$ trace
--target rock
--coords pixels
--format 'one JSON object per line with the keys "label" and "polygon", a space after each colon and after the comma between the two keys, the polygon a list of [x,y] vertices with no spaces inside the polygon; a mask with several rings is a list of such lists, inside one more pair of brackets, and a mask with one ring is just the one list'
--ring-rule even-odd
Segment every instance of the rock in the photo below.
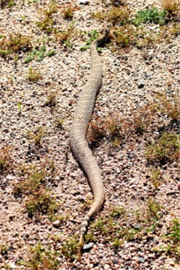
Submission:
{"label": "rock", "polygon": [[83,248],[84,251],[87,250],[91,249],[94,245],[94,243],[92,242],[89,243],[84,245]]}
{"label": "rock", "polygon": [[10,268],[11,269],[16,269],[16,266],[14,262],[9,262],[8,265]]}
{"label": "rock", "polygon": [[110,270],[110,266],[107,264],[104,265],[104,270]]}
{"label": "rock", "polygon": [[61,221],[60,220],[56,220],[53,222],[53,226],[57,228],[61,225]]}
{"label": "rock", "polygon": [[141,89],[144,87],[144,84],[145,83],[141,82],[138,84],[138,88]]}
{"label": "rock", "polygon": [[89,1],[87,0],[79,0],[79,4],[85,5],[89,4]]}

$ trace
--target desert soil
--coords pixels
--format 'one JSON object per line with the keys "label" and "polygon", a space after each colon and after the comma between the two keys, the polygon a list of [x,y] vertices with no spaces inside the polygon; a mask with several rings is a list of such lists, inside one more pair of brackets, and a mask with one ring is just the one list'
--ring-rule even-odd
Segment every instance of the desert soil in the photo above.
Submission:
{"label": "desert soil", "polygon": [[[0,11],[0,28],[1,40],[13,33],[31,36],[32,50],[45,46],[45,54],[40,61],[35,57],[28,63],[24,62],[30,52],[23,49],[0,58],[0,147],[7,150],[7,166],[0,172],[0,269],[81,269],[86,270],[91,269],[106,270],[110,269],[127,270],[145,269],[154,270],[168,270],[179,269],[178,254],[173,248],[168,252],[168,245],[177,245],[170,236],[173,220],[177,221],[180,214],[179,194],[180,188],[178,159],[167,160],[162,164],[148,164],[146,154],[147,145],[155,143],[163,132],[179,134],[178,120],[173,122],[166,112],[155,110],[149,105],[156,104],[159,96],[166,94],[170,101],[178,90],[180,61],[179,56],[179,35],[171,36],[170,41],[162,40],[149,46],[138,47],[132,45],[113,49],[112,42],[101,49],[101,56],[103,68],[103,83],[95,105],[92,121],[106,124],[112,121],[122,123],[121,135],[115,143],[109,134],[90,144],[102,173],[106,196],[104,207],[91,224],[89,230],[95,237],[92,249],[84,253],[80,262],[70,253],[71,246],[67,252],[62,252],[62,244],[66,245],[71,237],[78,237],[80,225],[93,198],[86,177],[72,154],[69,143],[69,130],[79,94],[86,82],[90,68],[90,50],[81,51],[90,33],[94,30],[102,31],[105,26],[105,20],[99,21],[91,16],[93,12],[111,9],[112,5],[111,1],[57,1],[58,10],[52,15],[55,22],[56,32],[60,32],[72,27],[72,38],[67,42],[56,39],[54,32],[48,33],[37,26],[37,21],[41,20],[43,13],[50,1],[17,1],[12,7],[4,6]],[[58,204],[55,214],[50,218],[48,213],[41,213],[31,216],[26,212],[26,202],[31,194],[15,194],[15,187],[26,179],[33,166],[47,170],[45,185]],[[100,217],[108,228],[108,217],[113,209],[123,209],[122,215],[113,218],[120,228],[128,228],[138,232],[132,237],[121,237],[119,244],[115,246],[112,241],[116,228],[111,234],[111,228],[105,232],[97,226],[93,227]],[[38,265],[32,264],[32,249],[38,243],[53,252],[57,251],[57,266],[43,261],[37,256]],[[126,2],[134,15],[139,10],[154,5],[161,8],[160,1],[128,0]],[[78,7],[74,12],[72,20],[64,19],[62,9],[71,2]],[[36,81],[28,80],[29,69],[39,71],[42,77]],[[143,130],[139,134],[134,122],[136,118],[141,120],[145,119]],[[158,179],[153,180],[152,173],[153,169],[161,173]],[[155,32],[159,26],[152,23],[148,27]],[[37,142],[38,129],[44,132]],[[54,56],[46,56],[47,52],[54,50]],[[53,103],[47,101],[54,95]],[[151,209],[150,203],[154,204],[155,210]],[[24,173],[24,167],[29,168]]]}

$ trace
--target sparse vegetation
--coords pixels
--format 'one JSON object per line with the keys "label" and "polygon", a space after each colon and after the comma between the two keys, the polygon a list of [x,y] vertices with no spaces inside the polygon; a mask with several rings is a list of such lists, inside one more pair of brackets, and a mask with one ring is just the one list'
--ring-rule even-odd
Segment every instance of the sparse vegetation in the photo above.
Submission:
{"label": "sparse vegetation", "polygon": [[53,91],[49,94],[48,94],[46,103],[44,104],[51,107],[54,107],[56,104],[56,100],[57,92],[53,92]]}
{"label": "sparse vegetation", "polygon": [[1,174],[12,167],[12,161],[10,151],[10,147],[6,146],[2,147],[1,146],[0,153],[0,174]]}
{"label": "sparse vegetation", "polygon": [[138,11],[135,16],[135,19],[133,21],[134,24],[138,26],[139,25],[143,23],[154,23],[162,25],[165,24],[166,20],[165,21],[167,13],[167,12],[163,10],[164,11],[159,10],[155,7],[151,8],[149,8],[142,10]]}
{"label": "sparse vegetation", "polygon": [[157,247],[154,247],[153,250],[156,254],[157,253],[161,254],[162,252],[168,254],[172,256],[173,255],[179,262],[180,256],[180,223],[179,219],[176,218],[172,220],[169,227],[169,232],[163,237],[163,241],[164,243]]}
{"label": "sparse vegetation", "polygon": [[66,30],[60,31],[55,33],[55,39],[62,44],[63,44],[67,47],[71,47],[71,40],[75,34],[76,31],[75,30],[74,26],[71,24]]}
{"label": "sparse vegetation", "polygon": [[80,48],[82,50],[80,51],[84,51],[90,48],[91,43],[95,40],[96,40],[99,34],[100,33],[96,30],[94,30],[90,32],[89,36],[90,36],[88,40],[84,43],[86,44]]}
{"label": "sparse vegetation", "polygon": [[13,194],[14,192],[15,197],[25,197],[25,208],[27,213],[29,217],[33,217],[35,215],[38,217],[39,214],[47,214],[51,218],[55,214],[57,210],[58,204],[46,187],[48,180],[49,179],[53,178],[55,169],[53,161],[48,160],[47,162],[43,163],[38,166],[34,165],[23,165],[19,167],[19,171],[20,177],[25,178],[14,185]]}
{"label": "sparse vegetation", "polygon": [[26,212],[28,213],[28,216],[32,218],[34,215],[38,215],[37,216],[41,213],[42,214],[47,214],[51,216],[53,214],[57,211],[58,205],[55,199],[51,196],[49,192],[42,188],[41,187],[38,191],[33,194],[29,196],[25,203]]}
{"label": "sparse vegetation", "polygon": [[160,216],[159,217],[159,213],[161,209],[161,208],[160,204],[153,198],[149,198],[147,204],[147,213],[149,217],[153,219],[158,220]]}
{"label": "sparse vegetation", "polygon": [[14,195],[17,196],[22,196],[23,194],[28,195],[32,194],[36,192],[43,186],[44,186],[47,175],[46,169],[42,167],[39,168],[35,166],[31,165],[27,166],[21,166],[20,169],[20,175],[24,177],[23,181],[21,181],[15,184],[14,189]]}
{"label": "sparse vegetation", "polygon": [[78,6],[74,5],[70,3],[71,4],[66,5],[63,9],[62,11],[64,19],[71,20],[73,19],[74,12],[78,9]]}
{"label": "sparse vegetation", "polygon": [[174,121],[178,121],[180,118],[180,97],[178,93],[175,93],[171,99],[169,98],[168,98],[167,94],[163,93],[162,95],[157,95],[156,98],[158,107],[160,112],[165,114]]}
{"label": "sparse vegetation", "polygon": [[165,11],[169,13],[169,15],[174,17],[175,16],[179,16],[180,14],[180,2],[177,0],[162,0],[162,7]]}
{"label": "sparse vegetation", "polygon": [[23,265],[33,270],[38,270],[42,269],[47,270],[58,270],[60,261],[59,263],[58,256],[60,254],[49,246],[46,247],[39,242],[38,243],[31,248],[30,248],[27,260],[21,260],[17,263],[20,265]]}
{"label": "sparse vegetation", "polygon": [[65,242],[61,244],[60,250],[61,254],[67,258],[69,258],[71,260],[77,259],[77,254],[78,250],[79,240],[76,236],[71,236],[73,237],[68,237]]}
{"label": "sparse vegetation", "polygon": [[121,126],[121,121],[119,117],[114,115],[110,115],[105,118],[97,118],[92,121],[91,121],[88,132],[87,136],[89,143],[93,143],[105,137],[111,141],[113,146],[117,147],[120,145],[123,138],[123,136]]}
{"label": "sparse vegetation", "polygon": [[42,46],[41,46],[37,49],[34,50],[28,54],[24,62],[27,63],[32,62],[30,61],[34,60],[38,62],[42,61],[45,58],[43,57],[48,57],[46,56],[50,57],[54,56],[56,52],[54,51],[56,50],[52,49],[46,52],[46,46],[44,45]]}
{"label": "sparse vegetation", "polygon": [[64,122],[64,118],[57,118],[56,120],[55,118],[54,124],[56,128],[58,128],[63,129],[64,127],[63,126]]}
{"label": "sparse vegetation", "polygon": [[46,32],[48,34],[52,33],[55,29],[54,30],[55,21],[52,15],[58,11],[58,9],[56,1],[52,0],[47,6],[46,9],[42,10],[40,10],[41,14],[43,14],[42,19],[37,22],[37,26],[42,30]]}
{"label": "sparse vegetation", "polygon": [[19,34],[21,33],[17,33],[15,34],[10,34],[1,38],[0,41],[0,55],[3,57],[5,57],[9,55],[9,54],[16,53],[20,51],[27,51],[32,49],[31,37],[25,35]]}
{"label": "sparse vegetation", "polygon": [[127,6],[123,6],[121,7],[112,7],[111,10],[107,11],[108,12],[100,11],[99,11],[93,14],[92,17],[99,20],[105,20],[112,23],[114,25],[118,23],[122,25],[127,23],[129,21],[130,13],[131,13],[128,7]]}
{"label": "sparse vegetation", "polygon": [[127,222],[126,212],[124,208],[120,207],[113,207],[108,216],[101,217],[96,220],[90,224],[90,228],[94,233],[97,229],[103,236],[103,238],[105,242],[111,242],[115,249],[116,248],[120,247],[123,243],[125,241],[129,241],[135,238],[139,232],[139,229],[132,228],[130,224],[126,226],[121,224],[120,219],[122,222]]}
{"label": "sparse vegetation", "polygon": [[163,164],[169,161],[173,161],[177,159],[178,159],[180,147],[180,135],[178,135],[174,133],[163,133],[156,143],[152,144],[150,144],[147,148],[146,153],[146,157],[148,162],[151,163],[160,162],[158,163]]}
{"label": "sparse vegetation", "polygon": [[7,255],[9,248],[7,245],[3,244],[1,245],[0,246],[0,253],[2,256]]}
{"label": "sparse vegetation", "polygon": [[39,80],[43,79],[43,77],[40,72],[37,68],[32,68],[31,66],[28,71],[27,80],[28,80],[32,82],[37,82]]}
{"label": "sparse vegetation", "polygon": [[14,6],[15,2],[16,1],[10,0],[1,0],[0,3],[0,7],[2,8],[6,7],[6,6],[10,8]]}
{"label": "sparse vegetation", "polygon": [[154,168],[152,168],[150,172],[150,180],[154,188],[156,189],[161,185],[162,181],[162,171],[161,173],[160,169]]}
{"label": "sparse vegetation", "polygon": [[169,238],[175,243],[176,243],[180,242],[180,220],[176,219],[173,219],[171,223]]}

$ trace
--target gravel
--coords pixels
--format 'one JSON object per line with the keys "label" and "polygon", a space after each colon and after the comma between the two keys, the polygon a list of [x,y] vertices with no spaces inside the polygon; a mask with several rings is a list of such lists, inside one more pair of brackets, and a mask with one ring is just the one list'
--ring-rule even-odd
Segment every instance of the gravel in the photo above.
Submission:
{"label": "gravel", "polygon": [[[53,57],[45,57],[40,63],[35,60],[27,64],[23,63],[27,52],[21,52],[19,57],[16,61],[14,56],[8,59],[0,58],[0,147],[10,146],[12,169],[0,175],[0,269],[20,269],[36,269],[18,264],[18,260],[27,260],[30,247],[41,241],[44,246],[50,245],[58,250],[69,236],[78,236],[80,225],[87,211],[86,201],[93,198],[86,178],[71,152],[69,144],[69,129],[79,94],[88,77],[90,65],[90,54],[89,50],[83,52],[79,51],[87,39],[87,34],[73,36],[70,47],[61,44],[38,29],[36,23],[41,17],[41,9],[45,7],[48,1],[41,1],[37,3],[25,1],[24,5],[18,0],[16,5],[11,8],[6,7],[0,10],[0,34],[17,33],[32,36],[34,44],[39,42],[46,45],[46,50],[55,49],[56,53]],[[108,216],[111,206],[124,207],[129,216],[138,209],[144,209],[149,198],[154,197],[162,206],[161,224],[153,236],[146,234],[140,239],[125,241],[119,248],[115,249],[110,242],[106,241],[100,231],[96,231],[96,240],[94,244],[90,243],[85,246],[88,251],[84,252],[81,262],[76,260],[72,261],[64,255],[59,258],[59,270],[90,269],[106,270],[110,269],[125,270],[147,269],[152,270],[176,270],[179,266],[174,255],[161,252],[157,254],[152,249],[163,244],[163,236],[168,232],[168,227],[172,219],[180,216],[179,199],[179,168],[177,162],[164,164],[162,184],[155,190],[148,176],[151,168],[147,166],[147,162],[144,154],[148,139],[154,140],[161,134],[157,125],[168,127],[170,120],[165,116],[160,116],[160,121],[141,136],[133,135],[124,138],[120,147],[113,147],[111,141],[106,138],[91,146],[101,169],[106,193],[106,199],[104,207],[99,215],[103,217]],[[179,76],[179,38],[175,37],[168,43],[164,42],[149,48],[140,49],[136,48],[113,51],[107,46],[102,49],[101,57],[103,65],[103,84],[97,99],[93,117],[94,121],[98,117],[106,119],[109,115],[117,115],[126,120],[132,120],[134,113],[147,104],[155,101],[155,94],[166,91],[171,98],[173,92],[178,92]],[[25,211],[25,198],[16,198],[13,191],[14,185],[24,178],[19,174],[20,164],[40,164],[46,161],[53,161],[55,165],[55,175],[53,180],[49,179],[47,184],[54,196],[59,201],[58,216],[67,216],[64,221],[58,220],[51,221],[46,215],[42,215],[39,221],[34,218],[30,219]],[[74,13],[73,22],[76,29],[90,33],[94,29],[101,31],[104,27],[104,23],[91,18],[92,12],[111,7],[111,1],[73,1],[79,8]],[[66,29],[72,22],[63,19],[61,8],[72,1],[66,1],[57,0],[59,10],[54,15],[57,29]],[[154,4],[158,5],[159,1],[128,0],[127,3],[134,12]],[[39,127],[44,127],[45,132],[40,146],[35,146],[28,134]],[[29,67],[38,68],[44,78],[34,83],[27,80]],[[56,92],[56,105],[51,107],[46,105],[47,96]],[[129,222],[133,224],[137,230],[141,224],[136,223],[129,217]],[[8,246],[8,252],[2,253],[2,245]],[[59,119],[62,123],[62,128],[58,128],[55,123]],[[177,125],[174,130],[179,130]]]}

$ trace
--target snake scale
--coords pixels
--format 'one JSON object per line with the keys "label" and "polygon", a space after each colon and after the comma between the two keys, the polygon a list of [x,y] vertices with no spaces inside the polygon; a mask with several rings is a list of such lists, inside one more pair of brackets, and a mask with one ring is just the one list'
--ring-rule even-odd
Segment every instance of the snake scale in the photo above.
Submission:
{"label": "snake scale", "polygon": [[81,225],[79,247],[79,257],[81,256],[82,250],[84,243],[84,236],[86,232],[90,218],[96,214],[102,207],[104,202],[105,195],[104,194],[104,188],[99,167],[95,158],[91,150],[88,145],[86,138],[86,134],[87,130],[93,111],[97,94],[101,86],[102,78],[102,68],[100,56],[99,56],[97,51],[97,47],[106,41],[108,34],[108,30],[105,30],[102,36],[98,39],[92,42],[90,47],[91,55],[91,69],[89,77],[87,82],[80,94],[75,112],[74,117],[72,124],[70,128],[70,142],[71,148],[76,158],[80,164],[88,178],[91,189],[94,197],[94,201],[91,206]]}

